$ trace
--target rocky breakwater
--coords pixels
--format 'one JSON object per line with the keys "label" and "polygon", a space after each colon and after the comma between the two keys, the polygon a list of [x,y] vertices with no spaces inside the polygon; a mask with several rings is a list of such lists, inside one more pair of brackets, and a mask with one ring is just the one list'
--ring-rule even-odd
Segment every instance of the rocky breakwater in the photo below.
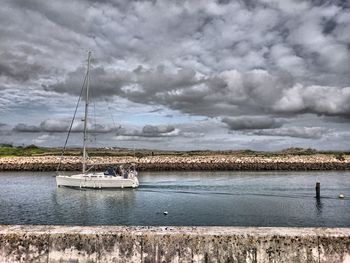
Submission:
{"label": "rocky breakwater", "polygon": [[[263,156],[216,155],[200,156],[149,156],[138,158],[130,156],[122,157],[93,157],[89,159],[89,164],[94,165],[96,170],[104,170],[107,166],[125,163],[135,163],[140,171],[146,170],[151,171],[182,170],[350,170],[350,159],[348,155],[342,160],[338,160],[334,155],[316,154],[315,155],[305,156],[288,155],[267,157]],[[5,171],[55,171],[61,159],[60,170],[71,171],[81,171],[82,161],[81,157],[68,156],[63,158],[52,156],[41,156],[39,157],[6,157],[0,158],[0,170]]]}
{"label": "rocky breakwater", "polygon": [[169,170],[345,170],[350,169],[350,158],[346,158],[341,161],[330,155],[295,156],[275,156],[271,157],[257,156],[218,155],[214,155],[210,156],[192,156],[188,157],[178,156],[163,156],[149,157],[141,158],[137,163],[140,170],[152,170],[156,171]]}
{"label": "rocky breakwater", "polygon": [[[53,171],[57,170],[58,165],[60,164],[60,171],[81,171],[82,167],[82,157],[71,156],[67,156],[62,158],[57,156],[41,156],[39,157],[6,157],[0,158],[0,170],[3,171]],[[88,160],[88,165],[93,165],[96,170],[104,170],[107,166],[133,162],[137,161],[137,159],[132,157],[93,157]]]}

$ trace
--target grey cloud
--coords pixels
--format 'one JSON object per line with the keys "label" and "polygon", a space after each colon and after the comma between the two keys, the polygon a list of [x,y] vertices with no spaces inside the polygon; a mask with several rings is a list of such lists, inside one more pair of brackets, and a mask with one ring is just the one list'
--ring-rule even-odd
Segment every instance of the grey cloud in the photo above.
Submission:
{"label": "grey cloud", "polygon": [[[195,70],[206,73],[228,70],[233,68],[243,71],[261,68],[269,71],[281,69],[295,71],[296,63],[304,68],[298,77],[307,78],[317,78],[319,69],[324,65],[337,68],[338,72],[347,60],[346,52],[342,59],[327,56],[334,44],[338,46],[341,51],[347,44],[339,42],[340,34],[328,34],[328,38],[322,37],[324,28],[331,28],[323,21],[335,21],[334,33],[347,24],[338,2],[330,1],[318,6],[311,2],[285,1],[250,1],[250,5],[245,2],[227,1],[224,6],[218,3],[187,1],[182,2],[152,1],[99,1],[75,1],[67,8],[66,4],[50,1],[43,3],[39,1],[29,1],[7,1],[12,11],[24,15],[40,28],[41,32],[52,34],[53,26],[61,30],[55,31],[55,43],[67,41],[74,47],[79,47],[88,39],[94,39],[86,43],[96,48],[96,54],[109,63],[115,59],[123,60],[136,59],[152,66],[163,62],[183,67],[187,64],[193,66]],[[301,48],[298,61],[289,61],[286,57],[284,63],[274,63],[276,58],[269,60],[270,49],[282,43],[294,53],[297,45]],[[310,49],[308,31],[319,37],[325,46],[316,50]],[[22,37],[27,37],[29,33],[23,32]],[[91,11],[88,15],[84,12],[87,8]],[[37,41],[39,40],[30,38],[26,41]],[[344,81],[350,79],[343,74]],[[39,24],[38,14],[42,16]],[[315,52],[319,56],[312,56]],[[232,16],[233,12],[238,16]]]}
{"label": "grey cloud", "polygon": [[[91,85],[91,95],[97,98],[102,97],[106,98],[107,97],[118,94],[122,86],[127,84],[132,83],[132,73],[128,72],[121,71],[113,72],[115,71],[109,72],[101,67],[97,67],[92,69],[91,74],[90,87]],[[43,85],[43,88],[48,91],[54,91],[58,93],[64,93],[76,95],[79,95],[83,83],[83,79],[86,73],[86,69],[81,67],[76,70],[76,71],[69,73],[65,81],[61,82],[51,85]]]}
{"label": "grey cloud", "polygon": [[41,131],[40,127],[34,125],[30,125],[22,123],[20,123],[16,125],[13,129],[14,131],[21,132],[39,132]]}
{"label": "grey cloud", "polygon": [[[91,84],[93,96],[100,97],[107,97],[113,95],[117,95],[125,97],[136,102],[148,102],[144,100],[149,100],[150,104],[155,103],[158,97],[161,99],[168,93],[175,92],[173,89],[180,88],[190,87],[200,82],[195,76],[195,72],[191,69],[181,69],[174,73],[166,72],[162,66],[159,66],[152,70],[140,67],[133,71],[107,70],[102,67],[97,67],[92,69],[90,82]],[[79,68],[76,71],[69,73],[65,81],[44,87],[46,90],[77,95],[79,94],[85,73],[85,68]]]}
{"label": "grey cloud", "polygon": [[272,118],[264,116],[245,116],[243,117],[226,117],[222,119],[223,123],[227,124],[230,130],[240,130],[259,129],[271,129],[279,127],[283,126],[282,125],[282,123]]}
{"label": "grey cloud", "polygon": [[169,125],[167,126],[161,126],[145,125],[142,130],[142,134],[145,136],[149,136],[152,137],[166,134],[170,134],[171,132],[175,131],[175,127]]}
{"label": "grey cloud", "polygon": [[[13,5],[17,5],[19,8],[28,12],[30,11],[36,14],[40,14],[43,20],[47,20],[56,25],[61,27],[68,28],[80,34],[87,33],[88,28],[87,21],[84,17],[83,13],[83,9],[90,7],[83,1],[73,1],[69,8],[66,8],[66,4],[62,2],[51,1],[43,2],[36,0],[29,0],[24,2],[19,0],[12,0]],[[63,13],[60,11],[64,11]]]}
{"label": "grey cloud", "polygon": [[40,126],[40,131],[45,132],[68,132],[69,127],[70,123],[68,120],[54,120],[50,119],[52,120],[44,120],[44,121],[40,123],[39,128]]}
{"label": "grey cloud", "polygon": [[40,74],[48,73],[47,72],[44,67],[35,62],[29,62],[27,55],[20,54],[4,53],[0,53],[0,76],[4,76],[20,81],[26,81],[32,78],[36,78]]}
{"label": "grey cloud", "polygon": [[[49,119],[41,122],[40,125],[30,125],[21,123],[16,125],[13,129],[13,131],[20,132],[27,132],[38,133],[42,132],[53,133],[67,133],[69,129],[70,125],[70,120],[61,120]],[[108,125],[96,124],[88,123],[88,129],[90,133],[108,133],[117,131],[119,128],[112,127],[106,126]],[[76,133],[79,132],[83,132],[83,122],[81,123],[74,123],[71,131]]]}
{"label": "grey cloud", "polygon": [[[277,114],[314,113],[328,115],[349,115],[350,91],[348,87],[343,88],[324,86],[304,86],[299,83],[294,83],[289,74],[284,74],[277,76],[272,75],[264,70],[255,70],[243,73],[235,70],[225,71],[216,76],[204,77],[198,77],[193,70],[182,69],[174,73],[167,72],[163,67],[152,70],[139,70],[130,72],[120,71],[107,73],[103,68],[97,68],[92,71],[92,92],[97,98],[115,95],[126,98],[131,101],[144,104],[157,105],[162,105],[175,110],[179,110],[185,113],[214,117],[227,115],[256,114],[263,112],[267,114]],[[71,73],[65,82],[46,87],[46,89],[62,93],[78,94],[82,80],[83,71],[81,68],[79,74]]]}
{"label": "grey cloud", "polygon": [[[96,68],[91,73],[91,84],[93,94],[97,97],[101,96],[106,97],[112,95],[117,95],[128,99],[134,102],[155,105],[163,105],[169,108],[192,114],[214,116],[227,115],[239,108],[240,112],[248,111],[255,112],[263,109],[268,110],[272,100],[277,100],[281,95],[282,86],[286,84],[285,79],[276,77],[263,70],[256,70],[246,73],[242,73],[235,70],[222,72],[219,76],[203,77],[198,77],[192,69],[183,69],[172,72],[166,71],[162,66],[155,69],[145,69],[129,72],[122,71],[108,72],[102,68]],[[83,71],[81,68],[78,72],[70,73],[65,81],[60,83],[45,87],[46,90],[55,91],[60,93],[79,94],[82,81]]]}
{"label": "grey cloud", "polygon": [[310,2],[315,5],[321,6],[324,5],[336,5],[341,7],[345,9],[348,8],[350,8],[350,3],[348,1],[338,0],[311,0]]}
{"label": "grey cloud", "polygon": [[120,129],[117,133],[118,136],[135,137],[147,137],[151,138],[164,137],[171,137],[179,135],[179,130],[174,127],[175,126],[169,125],[146,125],[141,129],[133,129],[130,127],[124,127]]}
{"label": "grey cloud", "polygon": [[[120,126],[116,127],[108,125],[100,124],[95,124],[90,122],[87,129],[90,134],[102,134],[106,133],[115,134],[118,136],[139,137],[149,137],[149,138],[178,136],[180,131],[171,125],[146,125],[141,128],[134,128],[130,126]],[[29,133],[67,133],[69,129],[70,124],[70,120],[61,120],[49,119],[41,122],[40,125],[31,125],[20,123],[16,125],[12,130],[16,132]],[[75,133],[79,133],[83,132],[83,122],[79,123],[74,122],[71,132]]]}
{"label": "grey cloud", "polygon": [[309,139],[319,139],[329,132],[329,129],[328,129],[321,127],[288,127],[284,128],[280,128],[278,129],[266,130],[255,131],[252,133],[256,135],[275,136],[283,136],[300,138]]}
{"label": "grey cloud", "polygon": [[325,34],[329,34],[333,32],[337,25],[337,22],[335,20],[331,19],[326,21],[325,22],[323,27],[323,31],[321,31]]}
{"label": "grey cloud", "polygon": [[164,110],[160,108],[156,108],[158,109],[155,109],[147,112],[152,113],[161,112]]}
{"label": "grey cloud", "polygon": [[347,124],[345,123],[350,123],[350,116],[348,115],[344,115],[342,116],[325,116],[323,117],[323,121],[329,123],[342,123]]}

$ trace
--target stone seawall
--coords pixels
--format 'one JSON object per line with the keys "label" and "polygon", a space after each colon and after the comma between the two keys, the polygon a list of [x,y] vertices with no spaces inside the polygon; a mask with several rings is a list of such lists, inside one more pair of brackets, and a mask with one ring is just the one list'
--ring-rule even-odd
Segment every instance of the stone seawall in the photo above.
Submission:
{"label": "stone seawall", "polygon": [[[207,156],[192,156],[188,157],[180,156],[149,156],[141,158],[129,157],[93,157],[89,159],[89,163],[95,166],[96,170],[103,170],[108,166],[123,163],[136,163],[138,170],[143,171],[186,170],[350,170],[350,159],[348,155],[341,161],[330,155],[323,155],[299,156],[290,155],[269,157],[253,156],[219,155]],[[0,158],[0,171],[55,171],[60,160],[60,157],[52,156],[44,156],[40,157],[14,157]],[[73,171],[81,170],[81,165],[82,159],[79,157],[72,157],[68,156],[63,158],[61,162],[62,164],[60,170]]]}
{"label": "stone seawall", "polygon": [[350,228],[269,228],[209,227],[135,227],[113,226],[86,227],[72,226],[13,226],[0,226],[0,262],[131,262],[263,262],[303,262],[314,263],[325,262],[329,263],[350,262]]}

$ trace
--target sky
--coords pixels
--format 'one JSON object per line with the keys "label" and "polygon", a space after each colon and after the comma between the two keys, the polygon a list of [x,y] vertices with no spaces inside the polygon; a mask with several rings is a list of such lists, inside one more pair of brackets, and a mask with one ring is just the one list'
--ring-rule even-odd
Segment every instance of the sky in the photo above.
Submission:
{"label": "sky", "polygon": [[[3,0],[0,9],[0,143],[62,147],[78,100],[87,66],[87,51],[92,50],[89,119],[89,147],[119,147],[173,150],[235,150],[244,149],[273,151],[293,147],[314,148],[320,150],[350,150],[350,2],[339,0],[240,0],[194,1],[172,0],[153,1],[91,0]],[[83,100],[80,104],[69,142],[70,146],[82,146]]]}

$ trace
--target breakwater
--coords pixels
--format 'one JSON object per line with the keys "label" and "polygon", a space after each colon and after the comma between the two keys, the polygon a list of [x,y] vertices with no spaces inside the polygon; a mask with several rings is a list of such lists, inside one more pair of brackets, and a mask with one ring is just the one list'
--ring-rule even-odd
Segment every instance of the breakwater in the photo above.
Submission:
{"label": "breakwater", "polygon": [[0,226],[0,262],[7,262],[263,262],[309,262],[330,262],[335,263],[350,262],[350,228],[261,228],[249,227],[245,228],[233,227],[135,227],[113,226],[84,227],[74,226],[26,226],[13,225],[9,226]]}
{"label": "breakwater", "polygon": [[[350,170],[350,159],[347,155],[343,160],[339,160],[332,155],[318,154],[307,156],[301,156],[289,155],[268,157],[260,156],[212,155],[214,156],[150,156],[139,158],[129,156],[125,157],[93,157],[89,159],[89,164],[94,165],[96,170],[103,170],[110,165],[115,165],[123,163],[135,163],[140,171],[192,170]],[[61,166],[60,170],[73,171],[77,171],[81,170],[82,157],[68,156],[62,158],[54,156],[41,156],[39,157],[4,157],[0,158],[0,170],[5,171],[52,171],[56,170],[58,164],[61,160]]]}

